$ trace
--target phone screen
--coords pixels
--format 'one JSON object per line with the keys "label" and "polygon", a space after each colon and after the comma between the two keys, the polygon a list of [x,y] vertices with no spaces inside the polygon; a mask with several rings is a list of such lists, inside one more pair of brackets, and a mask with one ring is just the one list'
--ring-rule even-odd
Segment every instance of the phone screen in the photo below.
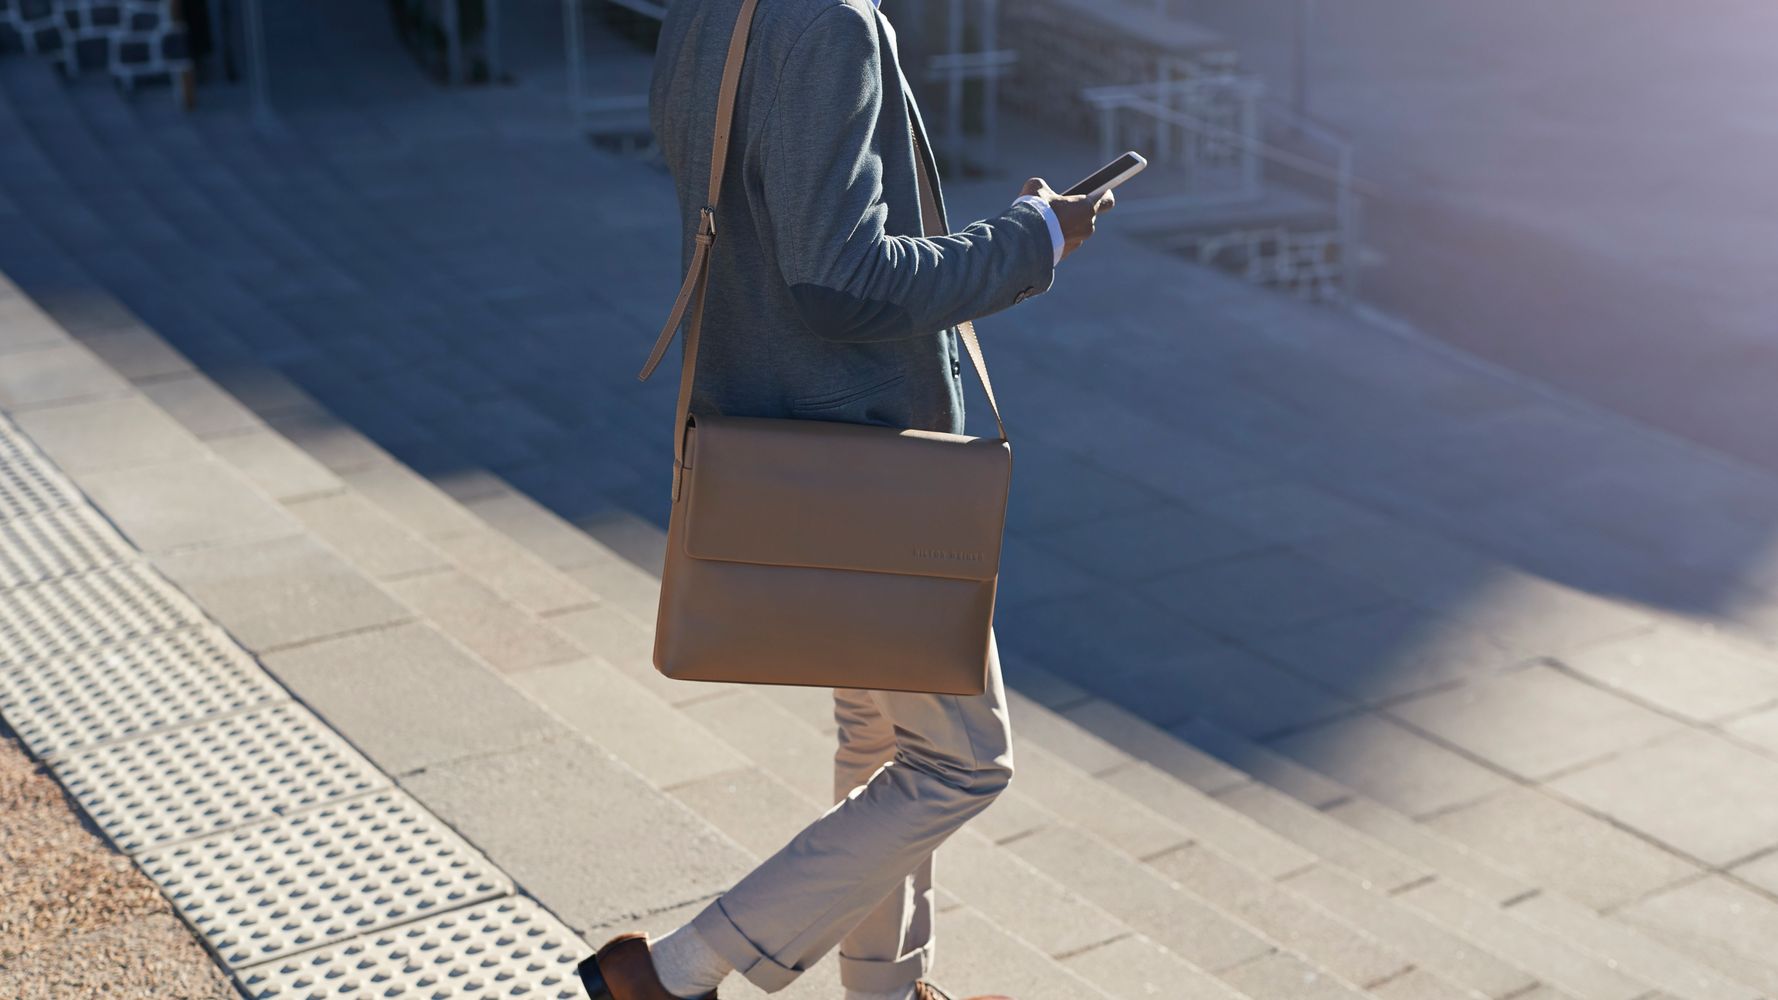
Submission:
{"label": "phone screen", "polygon": [[1138,161],[1137,157],[1130,153],[1126,153],[1063,192],[1064,195],[1084,195],[1089,194],[1118,177],[1136,165]]}

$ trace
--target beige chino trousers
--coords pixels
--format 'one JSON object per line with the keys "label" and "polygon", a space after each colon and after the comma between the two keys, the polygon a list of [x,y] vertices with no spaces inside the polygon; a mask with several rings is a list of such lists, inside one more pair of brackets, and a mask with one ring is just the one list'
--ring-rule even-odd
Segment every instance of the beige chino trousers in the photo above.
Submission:
{"label": "beige chino trousers", "polygon": [[706,941],[752,983],[769,992],[780,990],[838,945],[842,985],[860,991],[891,992],[928,975],[933,961],[933,854],[938,845],[995,799],[1010,781],[1013,763],[1010,726],[997,648],[991,633],[987,688],[982,695],[964,696],[835,689],[835,804],[691,921]]}

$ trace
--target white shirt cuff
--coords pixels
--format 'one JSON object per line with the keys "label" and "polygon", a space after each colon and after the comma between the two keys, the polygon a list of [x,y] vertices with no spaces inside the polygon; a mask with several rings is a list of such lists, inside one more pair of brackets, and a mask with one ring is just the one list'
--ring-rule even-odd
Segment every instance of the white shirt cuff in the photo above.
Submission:
{"label": "white shirt cuff", "polygon": [[1030,202],[1040,209],[1045,219],[1051,236],[1053,255],[1052,266],[1059,265],[1065,248],[1065,239],[1057,216],[1048,203],[1036,195],[1023,195],[1016,199],[1014,204],[1021,202]]}

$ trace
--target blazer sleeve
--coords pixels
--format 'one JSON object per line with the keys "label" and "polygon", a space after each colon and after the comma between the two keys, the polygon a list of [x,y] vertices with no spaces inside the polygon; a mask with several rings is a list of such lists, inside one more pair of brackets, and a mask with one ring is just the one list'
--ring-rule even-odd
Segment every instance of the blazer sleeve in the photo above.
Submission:
{"label": "blazer sleeve", "polygon": [[923,336],[1012,306],[1028,288],[1033,295],[1047,290],[1055,279],[1052,240],[1041,209],[1018,201],[996,216],[972,223],[960,232],[930,238],[886,234],[882,157],[875,151],[883,101],[884,70],[875,26],[850,4],[837,3],[817,15],[790,50],[765,124],[761,168],[765,214],[782,276],[804,323],[819,337],[837,341],[883,341]]}

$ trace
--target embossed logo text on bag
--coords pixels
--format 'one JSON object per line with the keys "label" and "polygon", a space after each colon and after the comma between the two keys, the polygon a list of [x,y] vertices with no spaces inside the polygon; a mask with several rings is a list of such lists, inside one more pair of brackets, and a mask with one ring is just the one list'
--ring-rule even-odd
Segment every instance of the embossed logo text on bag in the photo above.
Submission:
{"label": "embossed logo text on bag", "polygon": [[916,556],[921,558],[957,561],[980,562],[986,559],[985,553],[915,546],[912,550]]}

